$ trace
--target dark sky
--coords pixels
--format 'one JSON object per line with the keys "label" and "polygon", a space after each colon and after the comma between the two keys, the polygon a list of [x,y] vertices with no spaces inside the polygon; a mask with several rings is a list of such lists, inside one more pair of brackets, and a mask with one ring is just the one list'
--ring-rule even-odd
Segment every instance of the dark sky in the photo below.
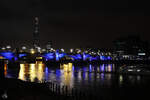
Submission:
{"label": "dark sky", "polygon": [[10,41],[21,41],[26,40],[31,41],[33,38],[33,20],[35,16],[39,16],[40,20],[40,38],[43,43],[49,40],[53,41],[54,47],[59,48],[70,48],[90,46],[95,47],[107,47],[107,48],[112,46],[112,42],[115,38],[132,34],[140,34],[143,40],[149,40],[150,25],[149,24],[150,20],[149,13],[149,3],[142,0],[141,1],[125,0],[96,0],[98,1],[90,0],[91,1],[85,0],[86,1],[80,0],[0,0],[0,38],[1,44],[5,44],[5,42]]}

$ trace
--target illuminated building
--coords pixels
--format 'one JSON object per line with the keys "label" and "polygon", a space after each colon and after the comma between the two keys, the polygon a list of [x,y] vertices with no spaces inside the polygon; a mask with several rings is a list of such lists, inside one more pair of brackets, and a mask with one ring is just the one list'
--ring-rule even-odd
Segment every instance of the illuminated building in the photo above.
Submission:
{"label": "illuminated building", "polygon": [[35,31],[34,29],[33,38],[34,38],[33,42],[34,48],[38,48],[40,46],[39,41],[39,18],[37,17],[35,17],[34,22],[35,22],[34,25]]}

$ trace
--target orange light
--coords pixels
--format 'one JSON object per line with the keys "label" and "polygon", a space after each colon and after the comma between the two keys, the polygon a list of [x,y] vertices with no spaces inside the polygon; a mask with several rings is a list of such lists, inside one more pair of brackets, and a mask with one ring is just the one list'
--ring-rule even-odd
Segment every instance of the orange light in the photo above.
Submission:
{"label": "orange light", "polygon": [[6,77],[7,73],[7,64],[4,64],[4,74]]}

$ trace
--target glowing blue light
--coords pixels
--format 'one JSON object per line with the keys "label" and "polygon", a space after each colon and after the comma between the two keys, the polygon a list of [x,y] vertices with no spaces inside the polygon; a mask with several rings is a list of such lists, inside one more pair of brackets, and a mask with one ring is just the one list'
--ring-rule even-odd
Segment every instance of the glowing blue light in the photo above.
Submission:
{"label": "glowing blue light", "polygon": [[57,78],[60,77],[61,74],[60,69],[59,71],[57,68],[56,73]]}
{"label": "glowing blue light", "polygon": [[[113,59],[109,56],[94,56],[96,57],[89,55],[91,54],[82,53],[84,54],[82,54],[68,55],[65,53],[59,53],[58,49],[56,52],[57,53],[48,53],[43,56],[47,59],[56,59],[58,62],[59,60],[60,59],[67,55],[67,56],[71,57],[72,58],[74,59],[72,60],[80,60],[78,61],[83,60],[84,60],[84,61],[88,59],[91,61],[98,60],[109,60]],[[24,56],[25,55],[21,55],[20,57]]]}
{"label": "glowing blue light", "polygon": [[9,60],[10,60],[15,57],[14,54],[15,53],[9,52],[3,52],[1,53],[0,54],[0,55]]}
{"label": "glowing blue light", "polygon": [[76,54],[76,58],[79,60],[83,59],[82,58],[82,55],[80,54]]}
{"label": "glowing blue light", "polygon": [[19,54],[19,58],[21,58],[25,56],[27,56],[27,54]]}
{"label": "glowing blue light", "polygon": [[65,53],[61,53],[57,56],[59,56],[59,58],[63,58],[66,54]]}
{"label": "glowing blue light", "polygon": [[109,56],[108,55],[107,60],[111,60],[111,57]]}
{"label": "glowing blue light", "polygon": [[55,58],[55,54],[53,53],[47,53],[42,56],[45,57],[47,60],[51,60]]}
{"label": "glowing blue light", "polygon": [[53,56],[55,54],[53,53],[48,53],[45,55],[49,56]]}
{"label": "glowing blue light", "polygon": [[105,56],[100,56],[100,60],[105,60]]}
{"label": "glowing blue light", "polygon": [[105,70],[105,68],[104,63],[101,67],[101,71],[104,72]]}
{"label": "glowing blue light", "polygon": [[16,57],[13,59],[16,61],[19,59]]}
{"label": "glowing blue light", "polygon": [[84,61],[89,58],[91,57],[91,55],[83,53],[83,59]]}
{"label": "glowing blue light", "polygon": [[89,72],[92,72],[92,65],[90,63],[89,68]]}
{"label": "glowing blue light", "polygon": [[59,52],[57,50],[55,54],[56,58],[56,61],[59,61]]}
{"label": "glowing blue light", "polygon": [[45,77],[47,81],[49,76],[48,69],[48,67],[46,67],[45,70],[45,75],[47,77]]}
{"label": "glowing blue light", "polygon": [[73,64],[72,69],[73,73],[74,72],[74,68],[75,69]]}
{"label": "glowing blue light", "polygon": [[78,54],[74,55],[69,55],[70,57],[75,59],[76,60],[82,60],[82,55],[81,54]]}
{"label": "glowing blue light", "polygon": [[95,57],[91,57],[91,60],[98,60],[100,58],[97,56]]}
{"label": "glowing blue light", "polygon": [[83,60],[85,61],[86,60],[86,56],[84,52],[83,54]]}
{"label": "glowing blue light", "polygon": [[45,73],[48,74],[48,67],[45,68]]}

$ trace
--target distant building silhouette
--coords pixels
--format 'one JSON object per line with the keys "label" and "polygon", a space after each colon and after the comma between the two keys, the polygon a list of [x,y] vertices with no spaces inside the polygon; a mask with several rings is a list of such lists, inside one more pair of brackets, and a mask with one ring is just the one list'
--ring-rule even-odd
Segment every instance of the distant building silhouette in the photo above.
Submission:
{"label": "distant building silhouette", "polygon": [[119,59],[136,59],[145,58],[149,56],[149,43],[146,41],[142,41],[139,36],[135,35],[131,36],[125,37],[122,37],[117,39],[113,42],[114,46],[114,52],[116,55],[117,56],[121,58]]}
{"label": "distant building silhouette", "polygon": [[48,41],[46,45],[46,49],[49,50],[51,50],[52,46],[52,41]]}

